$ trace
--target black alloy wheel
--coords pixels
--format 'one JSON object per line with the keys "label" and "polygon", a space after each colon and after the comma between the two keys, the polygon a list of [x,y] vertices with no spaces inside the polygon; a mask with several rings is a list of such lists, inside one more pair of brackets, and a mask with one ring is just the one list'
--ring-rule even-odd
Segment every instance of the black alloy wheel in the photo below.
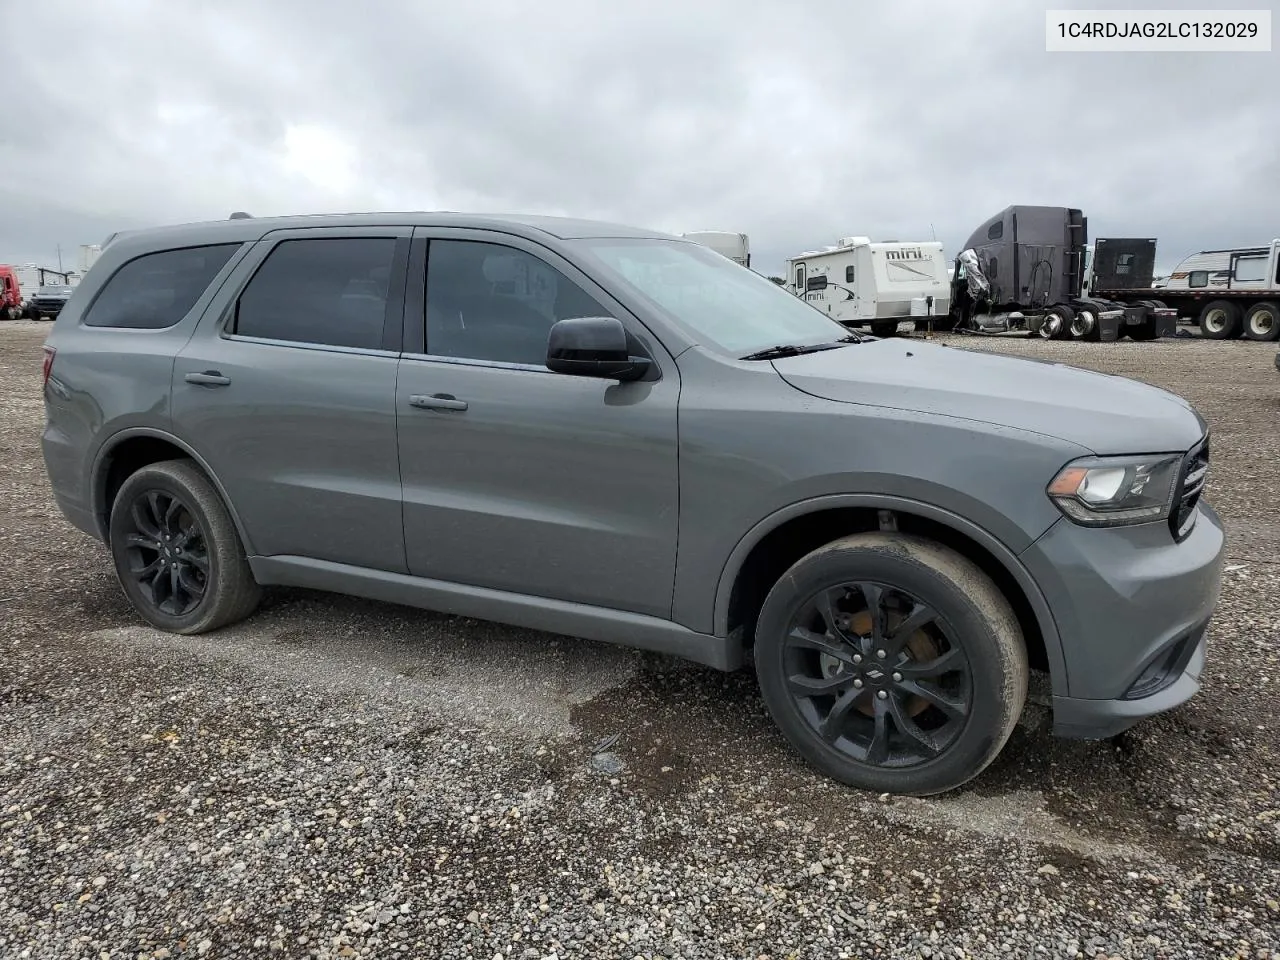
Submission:
{"label": "black alloy wheel", "polygon": [[918,535],[884,531],[851,534],[816,549],[791,564],[765,596],[754,630],[754,662],[765,706],[787,740],[817,770],[838,781],[865,790],[922,796],[952,790],[981,773],[1003,749],[1024,707],[1028,680],[1028,654],[1019,623],[1008,599],[985,572],[966,556]]}
{"label": "black alloy wheel", "polygon": [[962,731],[970,713],[973,688],[968,659],[937,612],[913,594],[886,584],[859,580],[820,590],[800,608],[787,633],[787,686],[798,710],[818,735],[841,752],[862,763],[883,767],[908,767],[933,759],[945,751]]}
{"label": "black alloy wheel", "polygon": [[183,635],[205,633],[244,619],[258,606],[261,595],[231,514],[208,476],[191,460],[177,459],[145,465],[127,478],[114,497],[107,531],[118,580],[136,611],[154,627]]}
{"label": "black alloy wheel", "polygon": [[210,569],[209,553],[205,533],[193,511],[177,496],[165,490],[149,489],[136,494],[129,505],[130,530],[125,535],[128,563],[127,570],[137,583],[144,598],[160,613],[170,617],[185,617],[195,610],[205,597]]}

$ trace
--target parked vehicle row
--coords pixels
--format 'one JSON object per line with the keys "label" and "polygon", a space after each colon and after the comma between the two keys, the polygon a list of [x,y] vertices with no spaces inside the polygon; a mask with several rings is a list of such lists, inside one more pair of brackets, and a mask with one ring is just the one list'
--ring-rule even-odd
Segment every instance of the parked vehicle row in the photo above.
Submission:
{"label": "parked vehicle row", "polygon": [[[39,285],[30,297],[24,299],[23,288],[18,268],[0,264],[0,320],[49,319],[56,317],[70,296],[73,286],[67,281],[70,275],[42,268],[21,268],[29,275],[33,274],[39,278]],[[47,283],[49,277],[63,282]]]}
{"label": "parked vehicle row", "polygon": [[[1153,238],[1102,238],[1089,243],[1087,219],[1079,209],[1043,206],[1010,206],[977,228],[954,260],[947,259],[939,242],[872,241],[869,237],[844,237],[837,244],[788,258],[781,286],[851,328],[869,327],[875,336],[888,336],[905,320],[919,328],[950,329],[989,334],[1025,330],[1047,339],[1112,340],[1126,336],[1141,341],[1174,335],[1179,317],[1192,317],[1206,339],[1244,337],[1259,341],[1280,340],[1280,238],[1263,247],[1205,251],[1188,256],[1168,277],[1155,277],[1157,240]],[[707,233],[684,235],[719,250],[744,265],[750,264],[733,250],[746,250],[746,234]]]}

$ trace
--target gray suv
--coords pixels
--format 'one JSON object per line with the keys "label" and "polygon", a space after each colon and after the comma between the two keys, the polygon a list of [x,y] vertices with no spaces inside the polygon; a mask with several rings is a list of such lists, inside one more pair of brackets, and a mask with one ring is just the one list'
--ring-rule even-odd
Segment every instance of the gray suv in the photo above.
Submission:
{"label": "gray suv", "polygon": [[1127,379],[909,340],[860,337],[762,277],[691,241],[621,226],[552,218],[403,214],[229,220],[115,235],[59,316],[46,343],[44,461],[60,508],[72,524],[108,544],[123,590],[145,620],[175,634],[210,631],[249,616],[267,584],[329,590],[663,652],[729,671],[753,661],[766,706],[793,747],[827,776],[870,790],[927,795],[956,787],[982,771],[1002,749],[1024,707],[1031,668],[1047,672],[1058,735],[1104,738],[1194,695],[1204,661],[1207,625],[1219,594],[1225,532],[1201,494],[1209,464],[1207,425],[1182,398]]}

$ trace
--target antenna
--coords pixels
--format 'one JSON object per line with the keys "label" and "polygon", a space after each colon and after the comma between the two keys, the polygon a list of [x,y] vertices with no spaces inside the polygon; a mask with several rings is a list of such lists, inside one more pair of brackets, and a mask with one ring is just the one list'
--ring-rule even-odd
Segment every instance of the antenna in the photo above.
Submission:
{"label": "antenna", "polygon": [[232,212],[229,219],[251,219],[252,215],[246,212],[241,211]]}
{"label": "antenna", "polygon": [[930,225],[932,237],[932,241],[936,241],[936,231],[932,222]]}

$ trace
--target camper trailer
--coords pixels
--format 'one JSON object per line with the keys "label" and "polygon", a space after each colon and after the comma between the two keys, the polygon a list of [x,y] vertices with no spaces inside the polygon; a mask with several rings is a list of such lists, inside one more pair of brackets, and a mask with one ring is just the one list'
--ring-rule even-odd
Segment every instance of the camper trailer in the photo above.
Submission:
{"label": "camper trailer", "polygon": [[950,311],[950,287],[947,261],[940,242],[873,242],[867,237],[849,237],[826,249],[804,253],[787,260],[787,289],[848,327],[869,325],[874,336],[886,336],[895,332],[902,321],[911,321],[921,329],[931,320],[942,322]]}
{"label": "camper trailer", "polygon": [[747,234],[722,231],[699,231],[682,234],[683,238],[698,243],[723,255],[744,267],[750,267],[749,239]]}

